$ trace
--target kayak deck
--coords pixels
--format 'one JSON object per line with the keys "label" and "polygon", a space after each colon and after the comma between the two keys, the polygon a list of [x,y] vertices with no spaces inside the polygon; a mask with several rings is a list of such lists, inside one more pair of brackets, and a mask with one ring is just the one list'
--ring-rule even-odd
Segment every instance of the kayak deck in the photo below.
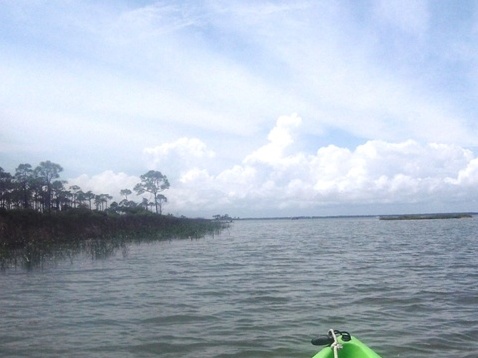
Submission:
{"label": "kayak deck", "polygon": [[[350,341],[343,341],[341,337],[338,337],[338,343],[343,347],[338,350],[338,358],[381,358],[380,356],[358,339],[352,335]],[[330,347],[325,347],[316,354],[311,358],[334,358],[334,350]]]}

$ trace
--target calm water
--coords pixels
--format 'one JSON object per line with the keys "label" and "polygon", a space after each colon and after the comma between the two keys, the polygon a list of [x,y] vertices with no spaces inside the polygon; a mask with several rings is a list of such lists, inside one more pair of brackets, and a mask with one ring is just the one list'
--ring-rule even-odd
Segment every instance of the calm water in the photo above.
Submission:
{"label": "calm water", "polygon": [[69,261],[48,262],[41,268],[28,271],[18,268],[0,272],[0,357],[310,357],[318,350],[308,342],[317,334],[324,334],[330,328],[346,330],[362,339],[384,357],[471,357],[478,358],[478,218],[459,220],[383,221],[373,218],[300,220],[240,221],[218,236],[201,239],[133,245],[108,258],[96,260],[86,256],[78,256]]}

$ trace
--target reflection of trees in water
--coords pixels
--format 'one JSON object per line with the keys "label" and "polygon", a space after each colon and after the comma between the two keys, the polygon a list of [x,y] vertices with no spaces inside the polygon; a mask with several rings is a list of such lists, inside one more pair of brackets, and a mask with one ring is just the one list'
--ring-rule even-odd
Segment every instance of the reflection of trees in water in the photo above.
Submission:
{"label": "reflection of trees in water", "polygon": [[0,269],[5,270],[11,268],[21,268],[29,270],[46,266],[55,265],[63,261],[69,261],[73,262],[74,258],[80,256],[85,257],[89,257],[94,260],[107,258],[116,254],[119,250],[123,250],[123,255],[127,254],[129,244],[125,240],[109,239],[90,239],[86,240],[50,245],[45,245],[41,243],[31,243],[24,247],[10,250],[4,250],[0,255]]}
{"label": "reflection of trees in water", "polygon": [[41,266],[49,262],[55,263],[61,260],[70,259],[80,254],[88,256],[95,260],[111,256],[119,249],[127,250],[129,243],[172,239],[181,238],[199,238],[219,232],[230,224],[214,220],[182,218],[145,213],[119,215],[80,209],[63,212],[44,214],[32,210],[0,211],[0,269],[5,269],[9,267],[22,267],[29,268]]}
{"label": "reflection of trees in water", "polygon": [[123,257],[128,256],[129,247],[134,244],[157,241],[164,241],[174,239],[198,239],[210,235],[218,234],[223,228],[217,227],[205,227],[200,230],[196,230],[193,234],[188,230],[181,234],[180,230],[169,236],[163,234],[151,235],[139,235],[135,237],[128,236],[112,238],[103,238],[80,240],[73,240],[54,243],[50,242],[38,242],[32,241],[23,247],[10,249],[4,247],[0,247],[0,270],[5,270],[19,268],[29,270],[57,265],[58,263],[68,261],[72,262],[76,257],[89,258],[93,260],[105,259],[115,255],[121,250]]}

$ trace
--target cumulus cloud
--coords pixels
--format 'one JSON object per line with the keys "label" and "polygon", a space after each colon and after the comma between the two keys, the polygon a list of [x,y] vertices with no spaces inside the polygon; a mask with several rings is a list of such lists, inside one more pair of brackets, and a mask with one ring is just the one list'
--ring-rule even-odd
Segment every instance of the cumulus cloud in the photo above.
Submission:
{"label": "cumulus cloud", "polygon": [[300,117],[294,115],[280,117],[268,136],[268,143],[247,156],[241,164],[236,164],[214,176],[206,168],[185,170],[174,191],[181,196],[183,205],[197,203],[204,207],[214,208],[227,207],[251,211],[263,208],[274,208],[279,212],[283,210],[315,210],[326,205],[399,204],[424,203],[437,200],[452,201],[476,191],[472,185],[478,182],[478,162],[470,150],[455,145],[431,143],[423,144],[413,140],[395,143],[381,140],[370,140],[352,149],[331,145],[318,148],[315,154],[301,151],[283,151],[291,144],[301,122]]}
{"label": "cumulus cloud", "polygon": [[150,167],[155,169],[160,168],[167,168],[174,171],[181,168],[199,165],[202,161],[210,159],[215,157],[215,152],[207,147],[207,145],[199,139],[183,137],[173,142],[163,144],[153,147],[148,147],[143,150],[144,155],[145,155]]}
{"label": "cumulus cloud", "polygon": [[[195,215],[202,213],[224,212],[244,216],[253,216],[257,213],[268,212],[272,215],[293,215],[296,211],[313,214],[330,204],[349,208],[366,204],[379,205],[423,204],[433,201],[446,203],[475,197],[478,193],[478,160],[470,150],[456,145],[433,143],[423,143],[413,140],[390,142],[382,140],[370,140],[351,149],[334,145],[320,146],[314,153],[297,149],[294,145],[296,139],[300,139],[303,119],[295,115],[280,116],[268,134],[266,143],[249,154],[239,163],[235,163],[216,172],[212,171],[209,162],[205,159],[214,158],[215,154],[204,142],[196,138],[180,138],[175,141],[144,149],[151,165],[165,168],[164,174],[170,175],[170,166],[175,165],[178,171],[171,183],[171,187],[165,194],[169,199],[166,211],[175,214]],[[69,180],[70,185],[79,185],[83,191],[91,190],[96,193],[107,193],[120,200],[120,189],[131,188],[140,181],[139,177],[108,171],[93,176],[83,175]]]}
{"label": "cumulus cloud", "polygon": [[121,189],[128,189],[132,190],[135,185],[140,182],[140,177],[128,175],[122,172],[116,173],[110,170],[108,170],[99,174],[91,176],[84,174],[77,177],[68,179],[68,186],[78,185],[83,192],[91,191],[96,194],[107,194],[112,196],[114,201],[119,201],[123,199],[120,194]]}
{"label": "cumulus cloud", "polygon": [[284,159],[284,150],[289,146],[294,143],[293,134],[293,129],[300,126],[302,119],[295,114],[290,116],[283,116],[279,117],[274,128],[268,133],[268,144],[261,147],[245,158],[244,163],[263,163],[273,165],[280,165]]}
{"label": "cumulus cloud", "polygon": [[411,140],[400,143],[391,143],[375,140],[356,147],[353,151],[333,146],[319,149],[316,156],[311,159],[313,171],[313,178],[315,178],[314,191],[324,199],[357,203],[361,201],[383,203],[387,202],[427,200],[433,194],[439,195],[445,188],[448,178],[456,176],[460,169],[467,165],[471,154],[468,150],[447,145],[427,144],[423,145]]}
{"label": "cumulus cloud", "polygon": [[469,161],[466,167],[458,171],[458,175],[454,178],[452,177],[448,178],[447,182],[457,186],[460,186],[466,188],[472,188],[478,185],[478,157]]}

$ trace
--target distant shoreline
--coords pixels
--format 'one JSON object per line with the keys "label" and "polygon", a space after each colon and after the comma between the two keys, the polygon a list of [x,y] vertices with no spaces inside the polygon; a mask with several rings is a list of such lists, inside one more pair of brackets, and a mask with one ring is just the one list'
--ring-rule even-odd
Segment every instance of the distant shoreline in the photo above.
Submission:
{"label": "distant shoreline", "polygon": [[380,220],[418,220],[441,219],[452,219],[471,218],[475,215],[478,215],[478,212],[468,212],[464,213],[433,213],[419,214],[377,215],[341,215],[319,216],[294,216],[272,217],[257,217],[241,218],[237,217],[233,218],[233,221],[242,221],[265,220],[297,220],[320,219],[330,219],[353,218],[377,218]]}
{"label": "distant shoreline", "polygon": [[474,214],[470,213],[438,213],[434,214],[416,214],[394,215],[389,215],[379,216],[379,220],[423,220],[446,219],[455,219],[472,218]]}

